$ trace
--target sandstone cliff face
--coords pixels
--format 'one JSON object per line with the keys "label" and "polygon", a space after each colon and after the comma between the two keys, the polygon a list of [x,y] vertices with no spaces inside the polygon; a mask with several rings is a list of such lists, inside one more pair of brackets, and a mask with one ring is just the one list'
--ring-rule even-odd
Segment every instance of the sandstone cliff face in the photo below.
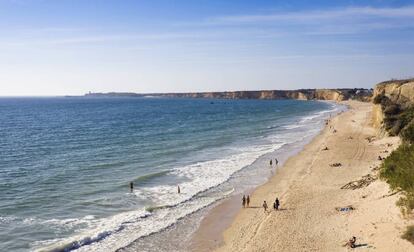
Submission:
{"label": "sandstone cliff face", "polygon": [[384,115],[383,112],[381,108],[381,105],[377,104],[373,104],[372,115],[372,123],[375,128],[381,128],[384,119]]}
{"label": "sandstone cliff face", "polygon": [[345,100],[345,95],[341,92],[337,90],[320,89],[315,91],[315,98],[319,100],[328,100],[341,101]]}
{"label": "sandstone cliff face", "polygon": [[377,137],[382,137],[388,135],[383,123],[385,117],[380,104],[373,104],[372,115],[372,126],[377,129],[378,129],[377,134],[376,132]]}
{"label": "sandstone cliff face", "polygon": [[414,79],[407,80],[403,80],[389,81],[377,84],[374,90],[373,97],[380,95],[384,95],[391,99],[393,102],[404,106],[408,106],[414,104]]}
{"label": "sandstone cliff face", "polygon": [[194,93],[184,93],[158,94],[159,96],[174,97],[203,98],[233,99],[286,99],[309,100],[324,100],[341,101],[349,99],[358,98],[365,98],[365,100],[369,99],[371,96],[370,90],[358,89],[307,89],[305,90],[273,90],[251,91],[218,92]]}
{"label": "sandstone cliff face", "polygon": [[137,94],[135,93],[89,93],[84,96],[97,97],[119,97],[123,96],[130,97],[156,96],[161,97],[195,98],[204,98],[227,99],[286,99],[309,100],[325,100],[340,101],[348,99],[355,99],[366,100],[371,98],[371,91],[364,89],[303,89],[299,90],[272,90],[250,91],[213,92],[180,93]]}
{"label": "sandstone cliff face", "polygon": [[[404,109],[414,105],[414,79],[409,79],[405,80],[395,80],[383,82],[376,85],[373,92],[373,99],[375,103],[376,98],[383,96],[389,98],[389,101],[397,105],[402,109]],[[384,113],[382,104],[373,104],[372,119],[372,123],[375,128],[381,129],[380,132],[381,135],[385,134],[384,123],[385,114]]]}

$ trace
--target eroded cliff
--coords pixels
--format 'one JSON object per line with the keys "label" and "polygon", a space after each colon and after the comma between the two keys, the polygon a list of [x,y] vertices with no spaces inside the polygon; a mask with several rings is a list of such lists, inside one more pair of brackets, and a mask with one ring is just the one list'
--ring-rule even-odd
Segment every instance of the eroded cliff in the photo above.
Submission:
{"label": "eroded cliff", "polygon": [[302,89],[298,90],[271,90],[249,91],[238,91],[216,92],[205,92],[183,93],[154,93],[148,94],[126,93],[89,93],[84,96],[99,97],[140,97],[147,96],[166,97],[189,98],[204,98],[227,99],[286,99],[309,100],[325,100],[340,101],[350,99],[356,99],[365,101],[369,101],[372,94],[371,90],[363,89]]}
{"label": "eroded cliff", "polygon": [[372,120],[373,126],[380,129],[380,134],[398,135],[401,133],[407,132],[409,126],[413,124],[411,116],[411,112],[414,107],[414,79],[406,79],[404,80],[393,80],[380,83],[375,86],[373,94],[373,105]]}
{"label": "eroded cliff", "polygon": [[414,79],[408,79],[404,80],[393,80],[380,83],[375,86],[373,94],[373,98],[378,96],[383,95],[389,98],[393,102],[403,106],[406,106],[414,104]]}

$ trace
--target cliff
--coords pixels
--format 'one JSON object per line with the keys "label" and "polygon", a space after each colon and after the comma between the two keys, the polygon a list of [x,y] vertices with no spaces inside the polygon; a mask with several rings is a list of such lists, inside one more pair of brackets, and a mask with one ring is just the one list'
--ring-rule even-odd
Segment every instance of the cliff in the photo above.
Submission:
{"label": "cliff", "polygon": [[373,105],[372,120],[373,126],[380,129],[380,135],[388,134],[393,135],[398,135],[404,132],[404,128],[410,124],[411,124],[411,110],[414,106],[414,79],[407,79],[403,80],[393,80],[379,83],[375,87],[373,93]]}
{"label": "cliff", "polygon": [[349,99],[356,99],[365,101],[369,101],[372,94],[371,90],[363,89],[302,89],[298,90],[271,90],[249,91],[237,91],[215,92],[205,92],[183,93],[150,93],[146,94],[132,93],[89,93],[84,96],[91,97],[143,97],[147,96],[162,97],[187,98],[203,98],[226,99],[286,99],[309,100],[324,100],[341,101]]}
{"label": "cliff", "polygon": [[392,102],[400,105],[405,107],[414,104],[414,79],[408,79],[404,80],[393,80],[380,83],[375,86],[374,90],[373,97],[377,97],[383,95],[389,98]]}

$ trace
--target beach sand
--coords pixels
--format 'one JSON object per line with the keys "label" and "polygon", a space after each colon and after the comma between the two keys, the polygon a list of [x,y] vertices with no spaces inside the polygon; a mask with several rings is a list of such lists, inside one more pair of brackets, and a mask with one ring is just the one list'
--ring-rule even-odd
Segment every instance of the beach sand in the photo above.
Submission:
{"label": "beach sand", "polygon": [[[367,186],[359,189],[340,189],[347,183],[358,180],[367,174],[376,175],[375,167],[379,166],[378,156],[385,157],[399,145],[398,137],[387,137],[368,141],[366,137],[374,137],[378,131],[371,126],[371,116],[372,104],[353,101],[347,101],[350,110],[332,118],[330,124],[297,155],[290,158],[286,162],[267,183],[255,189],[251,196],[251,209],[233,210],[240,207],[240,200],[233,199],[218,205],[205,217],[194,237],[191,248],[195,251],[210,251],[214,249],[218,251],[347,251],[343,246],[350,237],[356,236],[359,249],[381,251],[414,251],[414,245],[400,238],[407,225],[413,222],[402,218],[399,208],[394,204],[400,195],[391,193],[387,184],[379,180],[375,180]],[[281,202],[281,209],[275,212],[271,206],[277,196]],[[262,205],[265,199],[270,207],[269,213],[264,213]],[[352,206],[353,210],[343,211],[337,209]],[[332,163],[341,163],[340,167],[331,167]],[[332,129],[338,130],[335,134]],[[329,149],[323,150],[326,145]]]}

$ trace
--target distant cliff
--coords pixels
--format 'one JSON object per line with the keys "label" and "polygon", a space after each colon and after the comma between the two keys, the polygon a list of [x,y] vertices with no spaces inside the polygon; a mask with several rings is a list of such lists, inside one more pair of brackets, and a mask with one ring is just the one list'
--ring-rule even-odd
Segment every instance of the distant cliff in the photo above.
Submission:
{"label": "distant cliff", "polygon": [[215,92],[205,92],[183,93],[150,93],[146,94],[132,93],[89,93],[84,96],[91,97],[142,97],[149,96],[160,97],[183,98],[203,98],[226,99],[287,99],[310,100],[326,100],[341,101],[351,99],[356,99],[365,101],[369,101],[372,95],[371,90],[365,89],[302,89],[298,90],[272,90],[250,91],[237,91]]}

